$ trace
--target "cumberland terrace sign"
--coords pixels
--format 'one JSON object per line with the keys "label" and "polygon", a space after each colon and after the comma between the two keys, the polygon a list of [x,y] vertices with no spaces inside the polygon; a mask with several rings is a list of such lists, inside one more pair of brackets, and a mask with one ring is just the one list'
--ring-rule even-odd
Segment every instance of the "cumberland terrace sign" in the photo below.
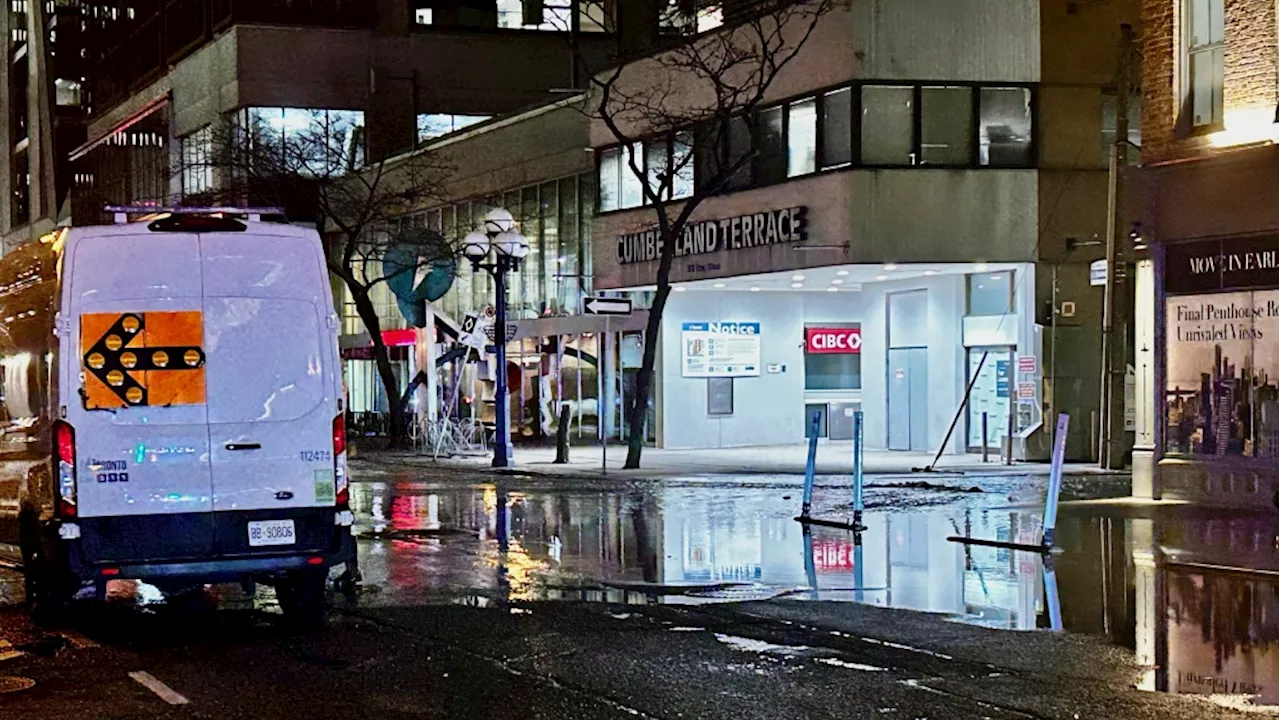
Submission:
{"label": "cumberland terrace sign", "polygon": [[[691,222],[686,225],[675,250],[675,256],[680,257],[784,243],[804,242],[807,238],[806,218],[807,208],[802,206],[788,208],[722,219]],[[617,253],[619,264],[625,264],[659,260],[662,246],[657,228],[636,233],[622,235],[617,238]]]}

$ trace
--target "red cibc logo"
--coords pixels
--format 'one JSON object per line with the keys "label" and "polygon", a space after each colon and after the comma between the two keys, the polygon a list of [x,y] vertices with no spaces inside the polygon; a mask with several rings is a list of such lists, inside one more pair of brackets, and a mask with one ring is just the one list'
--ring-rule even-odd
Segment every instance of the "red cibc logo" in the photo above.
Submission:
{"label": "red cibc logo", "polygon": [[806,335],[806,352],[810,354],[860,354],[862,344],[860,328],[829,328],[807,327],[805,331]]}

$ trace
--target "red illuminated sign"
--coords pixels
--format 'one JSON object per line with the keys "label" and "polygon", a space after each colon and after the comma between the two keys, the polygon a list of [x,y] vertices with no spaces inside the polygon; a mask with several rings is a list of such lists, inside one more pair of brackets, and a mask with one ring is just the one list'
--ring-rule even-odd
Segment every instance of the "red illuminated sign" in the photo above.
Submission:
{"label": "red illuminated sign", "polygon": [[807,327],[805,331],[806,335],[806,352],[810,354],[860,354],[862,344],[860,328],[833,328]]}
{"label": "red illuminated sign", "polygon": [[812,546],[815,570],[825,573],[851,571],[854,567],[854,548],[851,543],[838,541],[825,541],[813,540]]}
{"label": "red illuminated sign", "polygon": [[416,334],[414,329],[410,328],[408,329],[386,330],[381,331],[381,335],[384,345],[389,347],[406,346],[411,346],[415,344],[415,340]]}

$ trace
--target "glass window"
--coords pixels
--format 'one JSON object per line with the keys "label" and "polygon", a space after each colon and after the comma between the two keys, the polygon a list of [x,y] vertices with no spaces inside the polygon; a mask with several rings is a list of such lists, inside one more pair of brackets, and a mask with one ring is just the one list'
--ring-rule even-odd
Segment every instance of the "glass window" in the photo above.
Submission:
{"label": "glass window", "polygon": [[576,312],[578,307],[577,282],[580,255],[578,241],[578,196],[576,179],[571,177],[559,180],[559,246],[552,269],[556,290],[557,310],[561,311]]}
{"label": "glass window", "polygon": [[59,78],[55,80],[55,104],[60,107],[78,107],[81,103],[81,82]]}
{"label": "glass window", "polygon": [[417,133],[419,142],[451,133],[490,119],[491,116],[425,113],[417,115]]}
{"label": "glass window", "polygon": [[921,91],[921,163],[931,165],[965,165],[971,162],[973,139],[971,89],[967,87],[923,87]]}
{"label": "glass window", "polygon": [[1013,271],[1008,271],[975,273],[967,276],[967,314],[976,316],[1005,314],[1013,311]]}
{"label": "glass window", "polygon": [[556,182],[549,182],[541,185],[539,189],[540,202],[539,217],[542,234],[541,251],[535,258],[532,252],[526,259],[529,270],[537,272],[538,280],[542,286],[533,309],[539,315],[546,311],[556,299],[555,290],[555,279],[551,276],[557,271],[560,248],[558,199],[557,192],[558,186]]}
{"label": "glass window", "polygon": [[817,121],[816,100],[811,99],[791,104],[788,108],[787,176],[791,177],[812,173],[816,168],[817,140]]}
{"label": "glass window", "polygon": [[641,143],[637,142],[629,145],[625,155],[620,155],[620,179],[619,208],[626,208],[638,207],[643,204],[644,196],[642,182],[639,176],[634,172],[633,168],[644,168],[643,148]]}
{"label": "glass window", "polygon": [[430,8],[415,8],[414,15],[415,24],[422,25],[429,25],[433,24],[433,10]]}
{"label": "glass window", "polygon": [[[854,353],[833,353],[829,354],[817,353],[806,353],[804,357],[805,371],[805,390],[848,390],[861,388],[861,355]],[[838,327],[859,328],[860,324],[835,325],[826,324],[822,327]]]}
{"label": "glass window", "polygon": [[[673,180],[670,176],[670,172],[668,160],[668,144],[665,138],[646,141],[644,147],[646,182],[650,191],[661,199],[666,200],[671,197],[671,187]],[[646,205],[651,201],[647,195],[642,199]]]}
{"label": "glass window", "polygon": [[863,163],[869,165],[914,165],[913,140],[913,115],[914,89],[910,87],[888,86],[863,86],[862,91],[862,113],[861,146]]}
{"label": "glass window", "polygon": [[823,154],[821,165],[826,168],[852,163],[852,89],[844,88],[825,94],[823,101]]}
{"label": "glass window", "polygon": [[672,197],[678,199],[690,197],[694,194],[695,172],[693,153],[693,133],[683,132],[676,135],[672,148],[672,164],[674,171]]}
{"label": "glass window", "polygon": [[213,142],[211,126],[206,126],[181,139],[182,169],[182,191],[185,198],[212,190],[212,148]]}
{"label": "glass window", "polygon": [[[569,31],[572,23],[574,0],[542,0],[538,3],[526,2],[526,0],[497,0],[497,26],[502,28],[551,31]],[[539,14],[537,6],[541,6]]]}
{"label": "glass window", "polygon": [[760,111],[757,116],[757,150],[756,161],[757,165],[756,178],[761,185],[780,181],[786,178],[787,157],[783,134],[783,107],[779,106]]}
{"label": "glass window", "polygon": [[1199,127],[1222,124],[1223,118],[1224,0],[1186,0],[1183,17],[1187,20],[1186,25],[1184,68],[1184,93],[1189,101],[1192,127]]}
{"label": "glass window", "polygon": [[620,208],[620,148],[612,148],[602,152],[600,156],[599,175],[599,207],[601,212],[616,210]]}
{"label": "glass window", "polygon": [[982,166],[1011,167],[1025,167],[1032,164],[1031,145],[1032,119],[1030,105],[1031,91],[1026,88],[982,88],[979,95],[980,114],[979,159]]}
{"label": "glass window", "polygon": [[752,136],[749,122],[745,116],[736,116],[730,119],[726,134],[726,163],[729,168],[738,167],[726,183],[726,189],[739,189],[748,186],[751,182],[751,164],[748,159],[752,152]]}

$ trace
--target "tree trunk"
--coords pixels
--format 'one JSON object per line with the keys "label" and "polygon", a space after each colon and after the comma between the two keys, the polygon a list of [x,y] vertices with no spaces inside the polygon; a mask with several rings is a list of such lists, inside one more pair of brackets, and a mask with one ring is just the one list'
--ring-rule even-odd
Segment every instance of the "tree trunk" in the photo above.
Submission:
{"label": "tree trunk", "polygon": [[373,346],[373,354],[379,376],[382,382],[389,409],[389,438],[391,447],[403,447],[406,439],[404,416],[400,395],[397,391],[396,382],[389,355],[389,351],[382,338],[379,317],[366,289],[354,283],[347,283],[357,312],[370,336]]}
{"label": "tree trunk", "polygon": [[664,273],[660,272],[659,282],[649,314],[645,331],[642,364],[639,371],[629,413],[628,453],[624,464],[624,469],[636,469],[640,467],[640,459],[646,435],[646,426],[648,403],[651,392],[662,316],[666,301],[670,293],[670,284]]}

